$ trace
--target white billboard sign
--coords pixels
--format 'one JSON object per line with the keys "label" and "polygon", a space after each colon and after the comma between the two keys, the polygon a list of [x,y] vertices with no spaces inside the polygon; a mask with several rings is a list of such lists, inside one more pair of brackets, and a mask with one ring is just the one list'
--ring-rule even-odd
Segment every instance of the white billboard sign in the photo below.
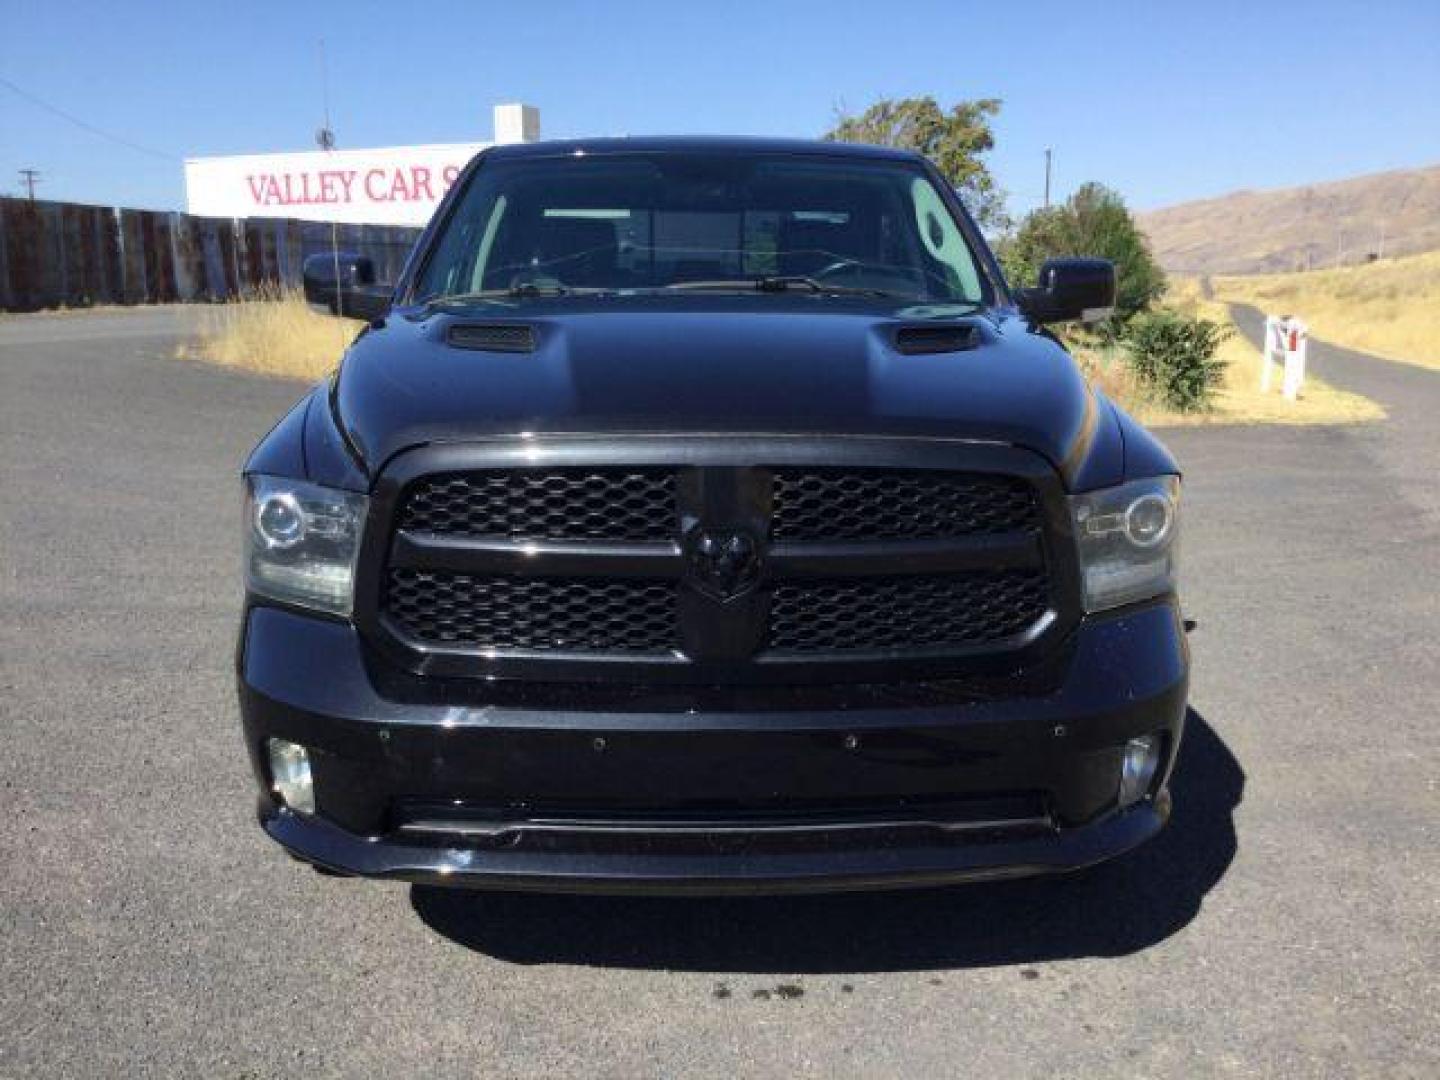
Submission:
{"label": "white billboard sign", "polygon": [[[189,214],[217,217],[277,217],[349,223],[423,226],[467,162],[490,143],[479,142],[352,150],[336,150],[187,159],[184,167]],[[506,104],[494,107],[495,142],[531,142],[539,137],[539,112],[532,105]]]}
{"label": "white billboard sign", "polygon": [[308,220],[415,226],[423,226],[467,162],[488,143],[470,143],[355,150],[322,151],[192,159],[185,161],[187,208],[192,215],[220,217],[281,217]]}

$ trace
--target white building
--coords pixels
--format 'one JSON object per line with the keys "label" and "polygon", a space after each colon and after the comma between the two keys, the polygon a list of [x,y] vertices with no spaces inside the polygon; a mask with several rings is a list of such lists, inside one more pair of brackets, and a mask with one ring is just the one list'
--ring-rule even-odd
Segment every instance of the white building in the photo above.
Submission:
{"label": "white building", "polygon": [[530,105],[506,104],[494,107],[494,140],[486,142],[231,156],[187,159],[184,164],[188,212],[192,215],[229,218],[270,217],[371,224],[424,226],[439,200],[474,154],[490,145],[538,140],[540,128],[539,110]]}

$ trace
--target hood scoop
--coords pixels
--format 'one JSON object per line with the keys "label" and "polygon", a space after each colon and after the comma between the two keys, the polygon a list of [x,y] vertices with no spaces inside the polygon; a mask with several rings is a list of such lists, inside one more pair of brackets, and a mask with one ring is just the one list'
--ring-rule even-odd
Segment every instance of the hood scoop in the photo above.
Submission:
{"label": "hood scoop", "polygon": [[446,336],[447,343],[452,347],[469,350],[504,353],[530,353],[536,350],[536,334],[533,326],[521,323],[457,323],[449,327]]}
{"label": "hood scoop", "polygon": [[982,343],[982,338],[978,327],[972,323],[957,324],[929,324],[899,327],[894,336],[894,346],[897,352],[906,355],[922,355],[952,353],[972,350]]}

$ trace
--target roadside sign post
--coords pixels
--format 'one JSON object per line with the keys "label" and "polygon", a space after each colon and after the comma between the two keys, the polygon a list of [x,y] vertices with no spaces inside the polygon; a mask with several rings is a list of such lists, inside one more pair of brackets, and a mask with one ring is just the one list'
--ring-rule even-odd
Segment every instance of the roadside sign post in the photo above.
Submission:
{"label": "roadside sign post", "polygon": [[1304,380],[1307,357],[1308,341],[1308,329],[1301,319],[1293,317],[1287,321],[1285,329],[1285,360],[1282,390],[1284,397],[1291,401],[1296,400]]}

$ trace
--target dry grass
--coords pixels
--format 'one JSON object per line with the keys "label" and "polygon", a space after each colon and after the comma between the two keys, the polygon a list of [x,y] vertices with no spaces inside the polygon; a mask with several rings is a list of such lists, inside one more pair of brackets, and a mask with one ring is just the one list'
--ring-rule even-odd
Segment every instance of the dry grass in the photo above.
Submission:
{"label": "dry grass", "polygon": [[1220,300],[1249,303],[1275,315],[1297,315],[1307,323],[1314,337],[1390,359],[1440,369],[1440,251],[1325,271],[1243,277],[1216,277],[1212,285]]}
{"label": "dry grass", "polygon": [[268,292],[254,299],[227,303],[206,313],[199,340],[181,354],[264,374],[314,380],[334,369],[342,353],[363,324],[353,320],[343,320],[310,311],[298,290]]}

